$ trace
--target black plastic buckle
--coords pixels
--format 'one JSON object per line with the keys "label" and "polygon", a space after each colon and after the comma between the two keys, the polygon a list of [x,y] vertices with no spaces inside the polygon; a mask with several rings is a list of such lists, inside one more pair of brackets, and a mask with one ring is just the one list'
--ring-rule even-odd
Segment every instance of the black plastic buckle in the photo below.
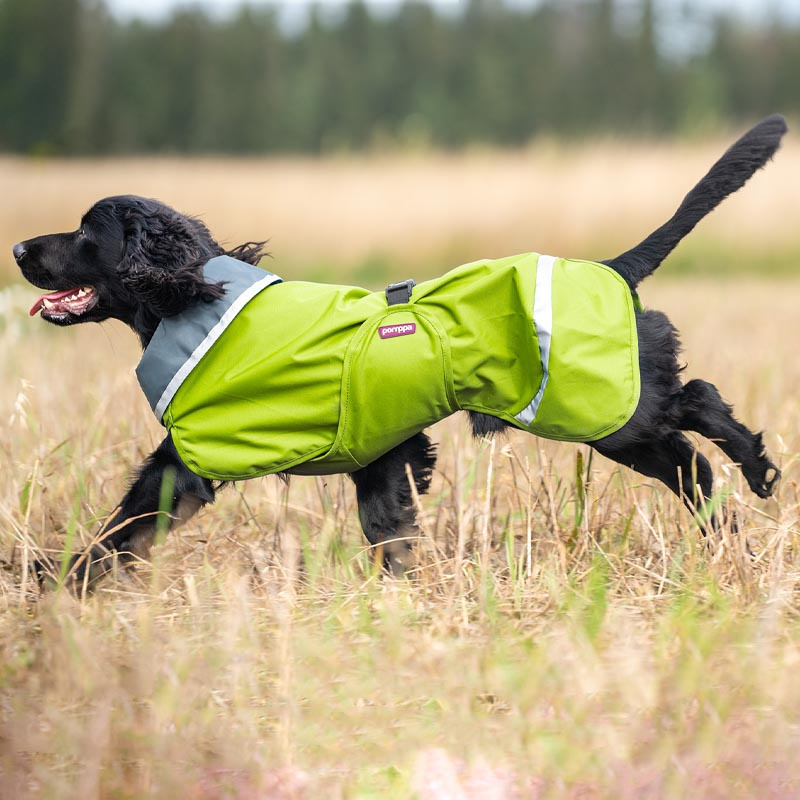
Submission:
{"label": "black plastic buckle", "polygon": [[413,287],[417,284],[412,278],[401,282],[390,284],[385,290],[388,305],[403,304],[410,302]]}

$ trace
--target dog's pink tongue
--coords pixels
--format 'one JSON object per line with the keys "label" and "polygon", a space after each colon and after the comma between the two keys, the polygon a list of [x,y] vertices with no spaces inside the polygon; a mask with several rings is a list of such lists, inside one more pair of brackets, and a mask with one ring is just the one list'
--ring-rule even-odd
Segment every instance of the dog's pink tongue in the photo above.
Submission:
{"label": "dog's pink tongue", "polygon": [[55,302],[78,291],[76,288],[54,292],[41,296],[34,304],[29,311],[29,315],[33,316],[39,312],[43,306],[45,300]]}

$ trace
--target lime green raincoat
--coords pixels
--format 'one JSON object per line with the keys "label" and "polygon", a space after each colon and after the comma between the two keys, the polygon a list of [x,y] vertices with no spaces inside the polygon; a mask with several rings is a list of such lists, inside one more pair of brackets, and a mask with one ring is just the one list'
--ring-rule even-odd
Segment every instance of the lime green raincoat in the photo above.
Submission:
{"label": "lime green raincoat", "polygon": [[214,258],[204,268],[206,280],[226,282],[226,296],[163,320],[137,367],[137,376],[157,417],[168,428],[182,460],[197,474],[211,479],[238,480],[282,471],[319,474],[356,471],[431,424],[461,409],[484,412],[537,435],[562,440],[591,442],[618,430],[632,415],[638,402],[640,385],[634,303],[629,288],[618,274],[602,264],[528,254],[468,264],[414,287],[407,303],[388,305],[384,293],[346,286],[281,281],[277,276],[225,256]]}

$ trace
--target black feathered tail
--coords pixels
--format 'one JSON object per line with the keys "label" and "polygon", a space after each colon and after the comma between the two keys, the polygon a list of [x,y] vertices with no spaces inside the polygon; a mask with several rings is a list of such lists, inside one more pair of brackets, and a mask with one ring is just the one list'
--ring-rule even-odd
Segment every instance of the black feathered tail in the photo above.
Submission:
{"label": "black feathered tail", "polygon": [[756,125],[731,146],[702,179],[686,196],[673,217],[636,246],[615,258],[602,262],[620,273],[632,289],[655,270],[683,238],[691,232],[697,223],[729,195],[741,188],[754,173],[768,162],[780,145],[781,139],[787,130],[785,119],[780,115],[772,115]]}

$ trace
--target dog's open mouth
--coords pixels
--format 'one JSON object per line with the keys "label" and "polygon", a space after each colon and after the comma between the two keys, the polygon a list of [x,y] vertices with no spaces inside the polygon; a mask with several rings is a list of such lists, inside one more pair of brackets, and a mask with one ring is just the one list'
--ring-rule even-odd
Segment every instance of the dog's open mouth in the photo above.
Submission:
{"label": "dog's open mouth", "polygon": [[65,319],[68,315],[77,316],[83,315],[97,303],[97,295],[95,289],[89,286],[80,287],[54,292],[41,296],[30,309],[29,314],[33,316],[41,311],[42,317],[47,319],[56,320]]}

